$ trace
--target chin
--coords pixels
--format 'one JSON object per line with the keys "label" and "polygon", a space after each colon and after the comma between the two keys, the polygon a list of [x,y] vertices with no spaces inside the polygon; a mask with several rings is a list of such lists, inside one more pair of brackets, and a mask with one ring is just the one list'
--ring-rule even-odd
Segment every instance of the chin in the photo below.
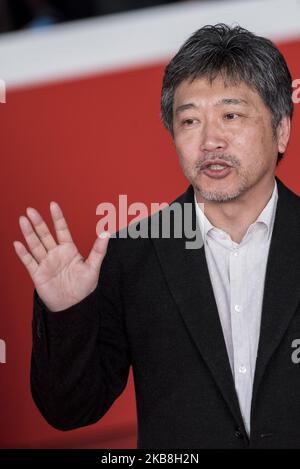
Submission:
{"label": "chin", "polygon": [[244,191],[240,188],[231,188],[225,185],[224,189],[218,188],[209,187],[206,185],[202,185],[196,184],[196,189],[198,193],[201,197],[207,201],[225,202],[237,199]]}
{"label": "chin", "polygon": [[240,193],[220,192],[205,192],[200,191],[201,196],[207,201],[216,202],[220,202],[218,203],[231,201],[236,199],[239,197]]}
{"label": "chin", "polygon": [[208,201],[224,202],[234,200],[238,198],[242,194],[249,188],[249,183],[247,178],[239,178],[239,180],[231,180],[231,182],[227,176],[223,179],[212,179],[208,181],[206,176],[198,175],[194,182],[194,186],[199,195],[203,198]]}

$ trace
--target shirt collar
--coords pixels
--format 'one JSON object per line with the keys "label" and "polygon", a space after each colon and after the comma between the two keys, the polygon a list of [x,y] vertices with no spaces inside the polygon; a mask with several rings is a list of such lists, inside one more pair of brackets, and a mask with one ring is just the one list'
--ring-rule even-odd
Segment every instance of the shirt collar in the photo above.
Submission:
{"label": "shirt collar", "polygon": [[[274,188],[271,197],[268,202],[255,221],[252,225],[259,223],[263,223],[267,228],[267,237],[269,241],[273,228],[278,197],[278,191],[276,179],[274,177]],[[198,204],[197,201],[195,191],[194,192],[194,199],[195,203],[197,220],[201,230],[202,235],[204,239],[209,231],[216,228],[207,218],[203,211],[205,204]]]}
{"label": "shirt collar", "polygon": [[260,222],[264,223],[267,227],[268,240],[270,238],[273,228],[275,216],[278,197],[278,192],[277,183],[275,179],[274,181],[274,187],[271,198],[254,223]]}

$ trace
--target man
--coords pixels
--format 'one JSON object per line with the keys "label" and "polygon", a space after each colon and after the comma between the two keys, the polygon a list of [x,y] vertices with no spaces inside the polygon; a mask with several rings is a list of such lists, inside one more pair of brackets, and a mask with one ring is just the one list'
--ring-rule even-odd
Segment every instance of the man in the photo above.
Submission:
{"label": "man", "polygon": [[186,235],[165,237],[116,238],[98,237],[86,261],[82,257],[73,242],[61,209],[55,202],[50,205],[57,237],[55,241],[38,211],[29,207],[19,222],[30,251],[21,242],[14,242],[16,251],[29,272],[35,284],[31,383],[33,397],[44,418],[57,429],[66,430],[94,423],[102,417],[126,386],[130,365],[133,369],[137,407],[139,448],[263,448],[300,447],[300,367],[292,357],[296,339],[300,338],[300,199],[273,176],[288,144],[293,107],[291,77],[283,57],[269,40],[257,36],[242,28],[219,25],[202,27],[188,39],[166,68],[162,90],[162,118],[174,141],[183,171],[191,185],[170,207],[160,212],[159,217],[174,206],[192,204],[192,218],[187,221],[202,233],[203,243],[196,249],[186,249]]}

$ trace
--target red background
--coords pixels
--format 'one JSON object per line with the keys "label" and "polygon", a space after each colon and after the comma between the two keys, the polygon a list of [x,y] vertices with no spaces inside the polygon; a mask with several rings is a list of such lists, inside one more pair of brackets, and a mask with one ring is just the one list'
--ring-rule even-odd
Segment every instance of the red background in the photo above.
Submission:
{"label": "red background", "polygon": [[[87,255],[96,235],[95,229],[98,218],[95,207],[101,202],[118,203],[118,194],[128,194],[128,202],[143,201],[149,208],[151,202],[169,202],[186,189],[188,183],[181,173],[172,141],[160,122],[160,90],[164,64],[97,75],[78,80],[71,80],[9,91],[6,104],[0,104],[1,164],[1,309],[0,338],[5,340],[7,348],[7,364],[0,364],[1,395],[0,400],[0,447],[79,447],[134,448],[136,444],[136,419],[133,381],[131,376],[126,390],[100,422],[88,427],[68,432],[61,432],[50,427],[40,415],[31,398],[29,383],[29,369],[31,345],[31,326],[33,285],[27,273],[15,254],[12,242],[16,239],[22,240],[17,219],[29,205],[37,208],[52,228],[49,212],[49,202],[54,199],[61,204],[75,241],[83,255]],[[300,122],[300,105],[296,104],[291,142],[277,173],[290,188],[300,194],[300,138],[298,130]],[[287,60],[294,79],[300,77],[299,40],[279,45]]]}

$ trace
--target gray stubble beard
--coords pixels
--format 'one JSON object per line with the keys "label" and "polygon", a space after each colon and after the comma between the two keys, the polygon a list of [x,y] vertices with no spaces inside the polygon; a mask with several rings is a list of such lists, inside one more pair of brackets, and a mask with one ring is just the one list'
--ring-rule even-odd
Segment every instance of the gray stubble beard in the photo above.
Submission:
{"label": "gray stubble beard", "polygon": [[251,187],[251,185],[246,175],[241,175],[241,181],[236,191],[232,192],[224,192],[208,191],[202,190],[200,186],[195,185],[196,194],[199,194],[203,199],[207,201],[218,202],[226,202],[231,201],[236,199],[247,190]]}

